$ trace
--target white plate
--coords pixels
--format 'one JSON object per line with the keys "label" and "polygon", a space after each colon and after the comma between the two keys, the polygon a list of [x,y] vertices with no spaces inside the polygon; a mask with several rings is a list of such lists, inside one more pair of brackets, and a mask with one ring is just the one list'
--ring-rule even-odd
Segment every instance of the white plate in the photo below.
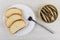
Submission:
{"label": "white plate", "polygon": [[16,8],[22,9],[23,14],[23,18],[26,20],[27,24],[27,26],[21,30],[16,33],[15,35],[20,36],[26,35],[27,34],[32,31],[32,30],[34,27],[35,23],[31,21],[28,21],[29,16],[31,16],[34,20],[35,18],[35,16],[33,11],[32,10],[32,9],[25,5],[21,4],[17,4],[13,5],[7,8],[17,7]]}

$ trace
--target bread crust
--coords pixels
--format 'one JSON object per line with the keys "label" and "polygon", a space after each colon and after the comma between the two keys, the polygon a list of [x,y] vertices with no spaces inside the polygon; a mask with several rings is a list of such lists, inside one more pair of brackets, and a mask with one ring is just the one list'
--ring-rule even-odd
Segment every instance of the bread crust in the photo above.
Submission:
{"label": "bread crust", "polygon": [[11,25],[10,24],[9,29],[15,22],[20,21],[24,21],[22,19],[18,19],[14,21],[13,21]]}
{"label": "bread crust", "polygon": [[21,18],[19,18],[15,19],[12,23],[17,20],[21,19],[23,18],[21,16],[19,15],[13,15],[9,17],[10,18],[7,18],[5,22],[6,25],[9,29],[10,28],[10,24],[9,26],[7,26],[8,24],[6,22],[9,20],[7,19],[12,19],[10,17],[19,16],[21,17]]}
{"label": "bread crust", "polygon": [[[8,8],[10,9],[6,10],[6,12],[12,9],[15,9],[20,10],[21,14],[17,14],[19,13],[16,14],[22,16],[22,10],[18,8],[12,7],[14,8]],[[5,13],[5,15],[7,18],[11,16],[11,15],[15,15],[15,13],[11,14],[10,16],[7,16]]]}
{"label": "bread crust", "polygon": [[7,17],[8,18],[14,15],[16,15],[23,16],[21,15],[17,13],[18,14],[13,14]]}
{"label": "bread crust", "polygon": [[[12,22],[10,26],[9,24],[9,27],[7,27],[9,30],[11,34],[15,34],[16,33],[20,30],[21,30],[25,27],[26,27],[27,24],[26,23],[23,19],[24,18],[20,19],[17,19]],[[24,27],[21,28],[16,31],[17,32],[12,33],[10,30],[11,27],[15,27],[14,26],[14,22],[15,23],[18,21],[23,21],[24,23],[23,27],[24,25]],[[7,19],[9,19],[11,16],[16,15],[23,17],[22,16],[22,10],[14,7],[13,8],[9,8],[7,11],[11,9],[17,9],[21,11],[20,15],[19,13],[13,13],[12,11],[12,14],[8,16],[8,14],[4,16],[6,16],[6,18],[7,18],[5,21],[6,27],[7,25],[6,21],[7,23]],[[9,13],[9,12],[8,11],[8,13]],[[12,25],[13,25],[13,26],[12,26]]]}
{"label": "bread crust", "polygon": [[[25,23],[24,27],[20,28],[20,29],[13,33],[12,34],[14,34],[26,27],[26,22],[23,20],[19,20],[21,19],[17,20],[10,26],[14,25],[14,23],[16,23],[18,21],[23,21]],[[11,26],[9,29],[10,31]],[[9,32],[11,33],[11,31]]]}

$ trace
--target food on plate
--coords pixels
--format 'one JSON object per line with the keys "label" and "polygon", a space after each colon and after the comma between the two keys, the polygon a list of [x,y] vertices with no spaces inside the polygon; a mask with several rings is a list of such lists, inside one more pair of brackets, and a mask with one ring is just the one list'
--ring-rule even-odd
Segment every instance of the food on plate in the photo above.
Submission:
{"label": "food on plate", "polygon": [[18,15],[14,15],[10,17],[6,20],[6,26],[9,28],[12,24],[14,22],[19,19],[22,19],[22,17]]}
{"label": "food on plate", "polygon": [[8,18],[9,17],[13,15],[18,15],[22,16],[22,10],[17,8],[9,8],[6,12],[5,16]]}
{"label": "food on plate", "polygon": [[14,34],[25,27],[26,25],[25,21],[21,20],[17,20],[19,21],[14,22],[9,29],[9,31],[13,34]]}
{"label": "food on plate", "polygon": [[26,23],[22,16],[22,10],[17,8],[11,8],[7,10],[5,16],[6,16],[6,20],[5,23],[10,32],[10,33],[14,34],[25,27],[26,27]]}

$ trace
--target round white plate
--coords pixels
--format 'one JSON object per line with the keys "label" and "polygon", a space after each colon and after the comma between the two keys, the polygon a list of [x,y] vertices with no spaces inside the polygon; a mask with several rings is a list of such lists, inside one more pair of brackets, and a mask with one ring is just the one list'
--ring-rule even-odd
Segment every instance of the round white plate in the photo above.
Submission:
{"label": "round white plate", "polygon": [[32,31],[32,30],[34,27],[35,23],[32,21],[28,21],[29,16],[31,16],[34,20],[35,18],[35,16],[33,11],[32,10],[32,9],[25,5],[21,4],[16,4],[9,7],[10,8],[15,7],[21,9],[23,13],[23,17],[27,23],[27,26],[21,30],[19,31],[15,34],[13,35],[21,36],[25,35]]}

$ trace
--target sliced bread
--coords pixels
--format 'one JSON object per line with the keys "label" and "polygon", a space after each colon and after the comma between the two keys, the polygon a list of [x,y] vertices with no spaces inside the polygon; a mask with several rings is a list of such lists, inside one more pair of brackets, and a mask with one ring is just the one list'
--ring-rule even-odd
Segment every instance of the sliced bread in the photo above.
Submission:
{"label": "sliced bread", "polygon": [[13,22],[19,19],[22,19],[22,17],[18,15],[14,15],[10,17],[6,20],[6,26],[9,28]]}
{"label": "sliced bread", "polygon": [[5,15],[7,18],[11,16],[11,15],[15,15],[15,14],[23,16],[22,15],[22,10],[17,8],[11,8],[7,10]]}
{"label": "sliced bread", "polygon": [[21,20],[19,21],[15,21],[17,22],[13,23],[9,29],[10,33],[14,34],[26,26],[26,25],[25,21]]}

